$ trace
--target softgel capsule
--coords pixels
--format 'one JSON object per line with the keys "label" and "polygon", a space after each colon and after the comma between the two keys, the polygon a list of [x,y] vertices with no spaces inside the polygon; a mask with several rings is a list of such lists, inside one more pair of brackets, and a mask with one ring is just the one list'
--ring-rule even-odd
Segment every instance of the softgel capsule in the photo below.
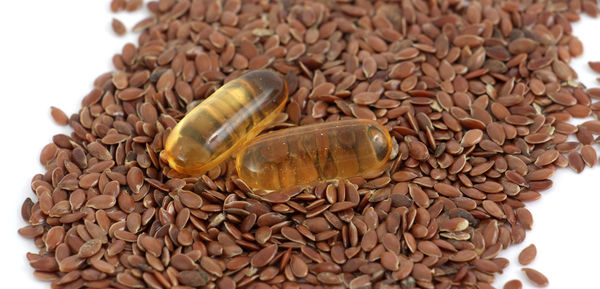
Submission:
{"label": "softgel capsule", "polygon": [[390,156],[392,144],[389,133],[386,128],[374,121],[361,119],[322,123],[286,129],[268,133],[258,138],[243,149],[237,154],[236,167],[239,177],[252,187],[257,189],[274,190],[297,185],[306,185],[317,181],[360,176],[379,168],[387,162]]}
{"label": "softgel capsule", "polygon": [[240,77],[225,84],[186,115],[173,129],[166,140],[165,151],[170,166],[178,172],[193,175],[202,174],[214,167],[224,160],[267,127],[283,109],[288,97],[287,85],[281,77],[273,72],[266,70],[257,70],[245,74]]}

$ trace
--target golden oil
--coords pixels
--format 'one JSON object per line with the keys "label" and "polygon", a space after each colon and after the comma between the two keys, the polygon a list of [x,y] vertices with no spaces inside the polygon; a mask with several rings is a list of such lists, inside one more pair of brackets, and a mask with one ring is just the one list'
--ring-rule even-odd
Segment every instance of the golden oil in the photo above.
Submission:
{"label": "golden oil", "polygon": [[286,129],[265,134],[249,144],[239,152],[236,162],[236,167],[239,177],[252,187],[257,189],[274,190],[297,185],[305,185],[319,181],[364,175],[384,165],[390,157],[392,144],[390,135],[386,128],[374,121],[357,119],[322,123]]}
{"label": "golden oil", "polygon": [[212,94],[192,110],[176,125],[167,138],[165,145],[166,156],[170,166],[178,172],[193,175],[202,174],[214,167],[227,158],[249,140],[253,138],[268,126],[284,107],[288,97],[287,85],[283,79],[275,73],[267,70],[260,70],[247,73],[238,78],[227,83]]}

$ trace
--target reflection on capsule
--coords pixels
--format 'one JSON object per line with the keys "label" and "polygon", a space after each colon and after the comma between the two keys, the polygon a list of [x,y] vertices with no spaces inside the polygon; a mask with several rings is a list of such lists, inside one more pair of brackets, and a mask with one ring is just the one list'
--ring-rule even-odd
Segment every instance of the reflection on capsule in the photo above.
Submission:
{"label": "reflection on capsule", "polygon": [[239,177],[252,187],[257,189],[274,190],[297,185],[305,185],[318,181],[356,176],[360,176],[379,168],[390,158],[392,143],[388,130],[378,123],[370,120],[357,119],[315,124],[276,131],[264,135],[247,145],[237,156],[236,167]]}
{"label": "reflection on capsule", "polygon": [[288,96],[287,86],[284,80],[273,72],[266,70],[258,70],[246,74],[225,84],[188,113],[173,129],[166,140],[165,149],[169,165],[178,172],[188,174],[202,174],[214,167],[267,127],[284,107]]}

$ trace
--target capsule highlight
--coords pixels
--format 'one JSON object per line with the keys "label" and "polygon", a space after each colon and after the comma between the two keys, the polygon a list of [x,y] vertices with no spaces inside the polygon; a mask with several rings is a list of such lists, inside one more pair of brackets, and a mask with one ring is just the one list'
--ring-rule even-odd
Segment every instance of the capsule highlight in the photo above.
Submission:
{"label": "capsule highlight", "polygon": [[216,91],[188,113],[173,129],[167,138],[165,145],[165,151],[169,165],[178,172],[193,175],[202,174],[214,167],[224,160],[267,127],[283,109],[288,97],[288,92],[285,80],[275,73],[267,70],[260,70],[247,73],[238,78],[227,83]]}
{"label": "capsule highlight", "polygon": [[390,135],[386,128],[372,120],[357,119],[315,124],[276,131],[261,136],[241,150],[237,156],[236,165],[238,176],[250,186],[257,189],[275,190],[298,185],[305,185],[319,181],[364,175],[383,166],[389,159],[391,153],[392,143]]}

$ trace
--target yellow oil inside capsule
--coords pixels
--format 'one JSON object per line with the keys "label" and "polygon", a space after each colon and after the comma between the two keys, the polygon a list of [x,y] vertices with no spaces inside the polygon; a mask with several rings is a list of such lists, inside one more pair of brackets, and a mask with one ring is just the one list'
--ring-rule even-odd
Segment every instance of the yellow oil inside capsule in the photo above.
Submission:
{"label": "yellow oil inside capsule", "polygon": [[387,162],[391,154],[392,142],[389,133],[386,128],[374,121],[370,120],[356,119],[316,124],[280,130],[263,135],[249,144],[237,154],[236,167],[239,177],[252,187],[257,189],[274,190],[297,185],[305,185],[318,181],[341,178],[360,176],[379,168]]}
{"label": "yellow oil inside capsule", "polygon": [[288,97],[287,85],[283,79],[273,72],[266,70],[257,70],[246,74],[225,84],[188,113],[173,129],[166,140],[165,147],[166,156],[170,166],[178,172],[193,175],[203,174],[220,163],[248,141],[256,136],[269,125],[284,107]]}

